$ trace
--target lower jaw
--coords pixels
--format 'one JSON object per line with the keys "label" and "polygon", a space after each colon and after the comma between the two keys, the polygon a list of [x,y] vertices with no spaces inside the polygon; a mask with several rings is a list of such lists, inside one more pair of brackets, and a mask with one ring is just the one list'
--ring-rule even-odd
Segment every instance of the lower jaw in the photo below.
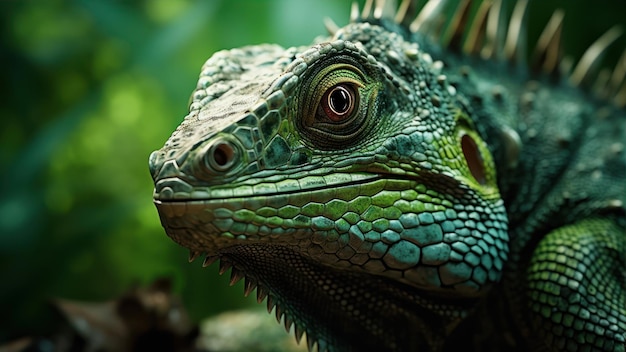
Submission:
{"label": "lower jaw", "polygon": [[[246,295],[256,288],[259,302],[268,297],[268,311],[276,307],[276,315],[289,325],[294,321],[301,331],[306,327],[306,334],[333,344],[356,346],[362,346],[364,350],[390,350],[389,346],[396,346],[398,350],[415,350],[415,346],[433,346],[432,336],[445,336],[464,318],[469,314],[477,300],[447,300],[442,297],[433,297],[425,292],[388,278],[343,269],[329,268],[299,254],[288,246],[251,244],[227,247],[220,251],[220,272],[223,273],[232,267],[231,283],[246,277],[244,288]],[[341,332],[340,337],[336,337],[337,332]]]}

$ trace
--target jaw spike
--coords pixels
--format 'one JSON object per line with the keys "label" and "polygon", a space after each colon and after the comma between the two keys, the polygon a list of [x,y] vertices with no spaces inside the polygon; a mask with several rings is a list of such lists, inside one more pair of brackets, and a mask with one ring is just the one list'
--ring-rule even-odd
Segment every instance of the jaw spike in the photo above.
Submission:
{"label": "jaw spike", "polygon": [[294,333],[296,341],[299,344],[301,340],[304,333],[304,330],[300,328],[300,326],[296,323],[294,326]]}
{"label": "jaw spike", "polygon": [[189,263],[193,262],[197,257],[201,255],[201,252],[197,251],[193,251],[191,249],[189,253],[189,257],[188,259]]}
{"label": "jaw spike", "polygon": [[284,326],[287,332],[290,332],[290,330],[293,325],[293,321],[291,318],[290,319],[286,313],[283,317],[283,320]]}
{"label": "jaw spike", "polygon": [[340,27],[330,18],[329,17],[325,17],[324,20],[324,24],[326,29],[329,34],[329,35],[334,36],[337,31],[338,31]]}
{"label": "jaw spike", "polygon": [[366,0],[365,5],[364,3],[363,9],[361,14],[361,18],[366,19],[370,17],[372,11],[373,3],[374,0]]}
{"label": "jaw spike", "polygon": [[532,68],[536,71],[542,70],[547,73],[553,75],[558,73],[560,59],[561,57],[561,46],[560,42],[563,24],[564,12],[561,10],[556,10],[551,17],[548,23],[538,39],[537,45],[534,51],[532,61]]}
{"label": "jaw spike", "polygon": [[463,46],[463,52],[468,55],[474,55],[478,54],[483,46],[487,21],[487,17],[493,4],[491,1],[484,1],[478,9],[473,21],[469,32]]}
{"label": "jaw spike", "polygon": [[203,267],[206,267],[210,265],[216,261],[219,257],[217,256],[209,256],[207,255],[204,260],[202,264]]}
{"label": "jaw spike", "polygon": [[450,24],[448,28],[444,38],[443,45],[448,47],[453,50],[457,52],[461,50],[463,34],[467,25],[470,9],[471,0],[463,0],[459,5],[455,11]]}
{"label": "jaw spike", "polygon": [[521,0],[517,1],[510,20],[505,43],[504,50],[505,58],[514,63],[519,64],[525,61],[526,53],[527,18],[527,14],[528,0]]}
{"label": "jaw spike", "polygon": [[569,79],[571,84],[578,86],[587,78],[592,70],[597,64],[605,52],[607,47],[617,39],[623,32],[621,28],[617,26],[610,29],[588,48],[579,61]]}
{"label": "jaw spike", "polygon": [[219,265],[219,274],[222,275],[232,267],[232,264],[226,260],[225,259],[221,259]]}
{"label": "jaw spike", "polygon": [[269,292],[265,287],[261,285],[257,285],[257,292],[256,290],[257,301],[259,304],[267,297],[268,297]]}
{"label": "jaw spike", "polygon": [[359,6],[357,2],[355,1],[354,1],[351,6],[350,21],[351,23],[355,23],[356,22],[360,19],[359,10]]}
{"label": "jaw spike", "polygon": [[245,277],[244,284],[244,296],[247,297],[248,297],[251,292],[258,286],[256,280],[252,279],[248,277]]}
{"label": "jaw spike", "polygon": [[[235,285],[238,282],[243,278],[245,277],[245,274],[234,267],[232,267],[229,284],[231,286]],[[220,270],[221,272],[221,267]]]}
{"label": "jaw spike", "polygon": [[282,305],[276,304],[275,309],[275,316],[277,320],[278,323],[280,323],[283,316],[285,312],[281,306]]}
{"label": "jaw spike", "polygon": [[435,23],[447,0],[431,0],[425,4],[417,16],[410,25],[409,28],[412,32],[416,32],[420,31],[426,33],[431,29],[430,27]]}
{"label": "jaw spike", "polygon": [[266,304],[268,313],[271,313],[274,308],[276,305],[276,304],[272,296],[268,294]]}
{"label": "jaw spike", "polygon": [[308,351],[313,351],[313,350],[315,343],[315,339],[308,334],[306,335],[306,339]]}
{"label": "jaw spike", "polygon": [[485,59],[495,59],[499,53],[502,41],[503,31],[501,28],[504,21],[503,22],[502,0],[495,0],[492,7],[490,7],[487,19],[486,30],[486,43],[480,53],[481,57]]}

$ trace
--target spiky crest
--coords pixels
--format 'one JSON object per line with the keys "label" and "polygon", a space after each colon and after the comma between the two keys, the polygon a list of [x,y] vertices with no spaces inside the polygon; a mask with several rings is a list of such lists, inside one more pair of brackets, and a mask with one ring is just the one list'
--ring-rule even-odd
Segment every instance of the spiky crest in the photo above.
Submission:
{"label": "spiky crest", "polygon": [[560,58],[561,60],[561,36],[564,16],[564,12],[560,10],[556,10],[552,15],[548,23],[545,27],[539,38],[533,54],[531,67],[536,71],[542,70],[550,75],[554,75],[558,73]]}
{"label": "spiky crest", "polygon": [[597,65],[601,58],[606,52],[607,47],[622,35],[622,29],[618,27],[614,27],[609,30],[591,45],[582,56],[569,78],[571,83],[574,85],[579,85],[589,78],[589,76],[595,66]]}
{"label": "spiky crest", "polygon": [[[469,18],[473,0],[464,0],[458,3],[444,31],[440,27],[445,21],[445,10],[448,0],[432,0],[425,2],[420,9],[419,0],[403,0],[398,7],[393,0],[366,0],[361,11],[356,1],[352,5],[350,21],[354,23],[379,20],[383,18],[393,19],[396,23],[411,31],[431,36],[436,41],[452,51],[480,57],[486,60],[504,60],[516,66],[527,67],[534,73],[541,72],[549,76],[559,78],[562,74],[573,85],[587,88],[594,84],[593,92],[600,97],[611,100],[619,106],[626,106],[626,50],[613,70],[596,73],[596,69],[608,47],[622,35],[622,30],[618,27],[611,28],[586,50],[572,71],[567,60],[562,59],[561,37],[564,14],[562,10],[556,10],[545,27],[535,46],[530,63],[527,62],[527,51],[526,47],[528,0],[517,1],[510,18],[505,18],[502,0],[485,0],[478,6],[473,18]],[[335,33],[336,24],[326,23],[329,32]]]}
{"label": "spiky crest", "polygon": [[504,47],[504,55],[506,59],[514,63],[519,62],[525,62],[526,52],[526,30],[527,26],[526,22],[527,18],[527,14],[528,0],[519,0],[516,4],[510,20]]}

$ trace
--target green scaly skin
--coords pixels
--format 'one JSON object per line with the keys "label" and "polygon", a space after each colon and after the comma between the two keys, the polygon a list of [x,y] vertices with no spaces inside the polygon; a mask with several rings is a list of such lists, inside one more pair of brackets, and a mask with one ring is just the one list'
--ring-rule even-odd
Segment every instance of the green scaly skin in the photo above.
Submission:
{"label": "green scaly skin", "polygon": [[348,25],[320,44],[285,49],[275,45],[260,45],[218,52],[204,64],[187,116],[162,149],[151,154],[150,167],[155,183],[155,203],[168,236],[191,251],[193,257],[206,253],[206,264],[220,258],[224,270],[232,265],[234,281],[245,276],[247,292],[256,288],[260,300],[266,297],[288,326],[294,324],[297,338],[305,331],[309,342],[323,351],[451,351],[459,349],[489,351],[513,350],[626,351],[626,192],[625,113],[617,107],[602,106],[574,87],[535,77],[505,62],[484,61],[456,54],[391,21],[367,18]]}

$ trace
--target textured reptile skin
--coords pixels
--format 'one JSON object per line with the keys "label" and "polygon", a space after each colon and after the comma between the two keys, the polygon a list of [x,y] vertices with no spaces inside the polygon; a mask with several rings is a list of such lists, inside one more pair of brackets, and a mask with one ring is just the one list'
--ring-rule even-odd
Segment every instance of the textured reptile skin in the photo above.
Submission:
{"label": "textured reptile skin", "polygon": [[[191,251],[191,257],[206,254],[205,265],[220,259],[223,271],[232,267],[233,282],[245,276],[247,293],[256,288],[259,300],[266,299],[289,328],[293,324],[298,340],[305,332],[310,345],[324,351],[377,351],[508,350],[626,351],[626,151],[626,113],[614,104],[602,102],[567,81],[549,61],[556,43],[539,49],[546,55],[532,66],[515,60],[523,45],[509,40],[498,46],[488,21],[479,19],[482,8],[488,19],[499,13],[499,1],[481,7],[472,22],[478,37],[458,41],[465,21],[452,22],[443,36],[436,33],[441,2],[431,1],[414,17],[402,12],[415,6],[407,0],[396,14],[381,0],[373,10],[353,11],[353,22],[316,45],[286,48],[275,45],[258,45],[218,52],[204,64],[187,116],[162,149],[151,154],[150,167],[155,183],[155,203],[168,236]],[[520,2],[509,24],[498,24],[496,33],[513,31],[526,2]],[[573,83],[586,71],[583,63],[568,78]],[[461,3],[453,19],[464,19],[468,13]]]}

